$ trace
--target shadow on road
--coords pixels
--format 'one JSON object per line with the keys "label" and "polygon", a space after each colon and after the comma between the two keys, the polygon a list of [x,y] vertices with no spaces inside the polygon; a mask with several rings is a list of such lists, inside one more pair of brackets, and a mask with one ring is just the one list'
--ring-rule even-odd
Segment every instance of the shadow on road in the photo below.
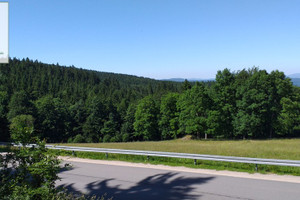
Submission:
{"label": "shadow on road", "polygon": [[[178,173],[172,173],[168,173],[156,174],[157,175],[150,176],[138,182],[136,185],[126,189],[122,189],[119,185],[115,186],[110,186],[109,182],[115,179],[107,179],[102,181],[92,182],[87,184],[85,188],[89,191],[87,195],[94,195],[101,196],[106,193],[108,197],[113,197],[114,200],[122,199],[123,200],[133,200],[137,199],[148,200],[155,200],[164,199],[166,200],[199,199],[199,194],[192,194],[195,185],[204,184],[215,177],[198,178],[200,177],[185,178],[187,177],[178,176],[177,177]],[[60,185],[68,190],[68,191],[77,193],[79,192],[74,189],[73,184]]]}

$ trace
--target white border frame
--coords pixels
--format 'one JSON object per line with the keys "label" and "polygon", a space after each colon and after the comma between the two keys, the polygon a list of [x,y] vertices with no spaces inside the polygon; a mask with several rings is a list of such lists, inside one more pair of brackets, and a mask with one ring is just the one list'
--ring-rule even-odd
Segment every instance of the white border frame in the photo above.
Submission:
{"label": "white border frame", "polygon": [[7,10],[8,8],[7,13],[8,13],[7,20],[8,20],[7,23],[8,21],[7,25],[8,23],[7,32],[7,57],[1,58],[0,59],[0,63],[9,63],[9,2],[0,2],[0,4],[7,4]]}

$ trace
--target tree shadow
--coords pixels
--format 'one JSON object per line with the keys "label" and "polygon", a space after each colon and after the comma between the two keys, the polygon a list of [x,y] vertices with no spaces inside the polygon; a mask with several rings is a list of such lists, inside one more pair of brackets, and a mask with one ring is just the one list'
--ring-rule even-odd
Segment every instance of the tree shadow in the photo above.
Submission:
{"label": "tree shadow", "polygon": [[[173,173],[169,172],[167,173],[163,173],[150,176],[140,181],[135,185],[131,187],[126,189],[121,189],[120,185],[114,186],[109,186],[110,182],[116,179],[108,179],[101,181],[92,182],[87,184],[86,188],[88,192],[87,195],[92,195],[101,196],[106,193],[108,197],[113,197],[114,200],[122,199],[123,200],[133,200],[137,199],[148,200],[163,199],[167,200],[198,199],[201,195],[193,193],[196,185],[203,184],[213,179],[215,177],[206,177],[202,178],[196,177],[188,177],[178,176],[178,173]],[[73,187],[74,183],[71,184],[67,184],[59,186],[66,188],[69,192],[80,193]]]}

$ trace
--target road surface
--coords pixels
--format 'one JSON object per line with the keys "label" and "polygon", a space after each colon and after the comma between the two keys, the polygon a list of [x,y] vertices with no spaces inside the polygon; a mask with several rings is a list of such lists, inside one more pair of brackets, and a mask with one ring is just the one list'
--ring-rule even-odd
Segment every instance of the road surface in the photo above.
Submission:
{"label": "road surface", "polygon": [[57,182],[57,186],[62,186],[73,192],[82,192],[88,194],[102,195],[106,193],[108,197],[113,197],[114,200],[133,200],[137,199],[148,200],[180,200],[187,199],[191,200],[202,199],[204,200],[209,199],[213,200],[224,199],[243,199],[266,199],[279,200],[300,199],[300,177],[292,177],[292,181],[287,182],[277,178],[277,181],[272,180],[263,180],[259,179],[235,177],[220,175],[199,173],[174,170],[170,167],[167,169],[153,169],[150,167],[140,167],[116,165],[107,163],[103,164],[96,163],[67,161],[74,166],[70,169],[63,171],[58,175],[63,179]]}

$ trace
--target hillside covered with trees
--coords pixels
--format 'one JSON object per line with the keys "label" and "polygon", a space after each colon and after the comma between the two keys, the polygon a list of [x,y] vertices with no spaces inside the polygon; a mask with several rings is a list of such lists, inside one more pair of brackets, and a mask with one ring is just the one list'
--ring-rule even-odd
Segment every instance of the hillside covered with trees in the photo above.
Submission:
{"label": "hillside covered with trees", "polygon": [[300,137],[300,88],[293,85],[290,79],[281,72],[277,71],[268,72],[254,68],[235,72],[225,69],[217,73],[215,82],[190,84],[187,80],[183,83],[160,81],[147,78],[119,74],[100,72],[56,65],[51,65],[27,59],[20,60],[12,59],[9,64],[0,64],[0,141],[8,141],[10,137],[10,130],[15,124],[29,121],[34,124],[34,135],[49,142],[119,142],[151,140],[163,140],[176,138],[189,134],[199,138],[213,138],[232,139],[253,138]]}

